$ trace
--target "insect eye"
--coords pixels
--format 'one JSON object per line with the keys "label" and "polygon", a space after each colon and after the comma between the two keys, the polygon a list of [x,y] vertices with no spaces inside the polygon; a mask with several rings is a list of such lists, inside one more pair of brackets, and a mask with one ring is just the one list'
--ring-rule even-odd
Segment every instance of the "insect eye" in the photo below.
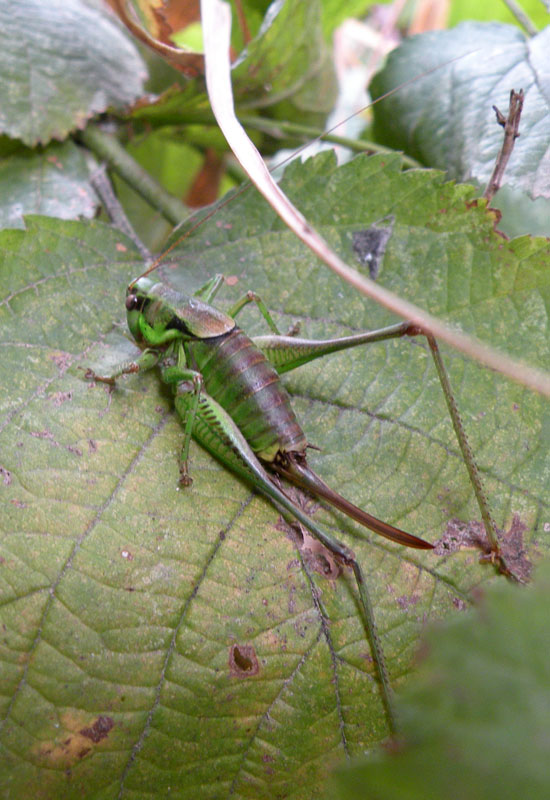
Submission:
{"label": "insect eye", "polygon": [[138,300],[137,295],[133,294],[129,294],[126,298],[125,304],[128,311],[134,310],[137,306],[138,304]]}

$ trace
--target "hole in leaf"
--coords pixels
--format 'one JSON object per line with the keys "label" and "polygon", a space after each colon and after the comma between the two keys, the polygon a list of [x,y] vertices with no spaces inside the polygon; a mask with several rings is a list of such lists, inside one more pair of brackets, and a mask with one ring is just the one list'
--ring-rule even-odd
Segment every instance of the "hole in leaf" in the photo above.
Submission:
{"label": "hole in leaf", "polygon": [[259,670],[259,666],[254,647],[250,645],[239,645],[235,644],[230,648],[229,655],[229,665],[231,674],[236,677],[245,678],[258,674]]}

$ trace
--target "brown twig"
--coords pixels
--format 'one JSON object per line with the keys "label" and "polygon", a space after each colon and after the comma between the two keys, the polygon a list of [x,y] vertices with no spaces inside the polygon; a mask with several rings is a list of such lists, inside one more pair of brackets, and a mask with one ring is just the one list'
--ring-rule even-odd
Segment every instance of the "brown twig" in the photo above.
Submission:
{"label": "brown twig", "polygon": [[101,125],[91,124],[79,133],[78,139],[99,159],[106,162],[109,168],[114,171],[149,203],[153,208],[157,210],[170,222],[174,225],[178,224],[188,216],[188,209],[178,198],[169,192],[142,167],[135,160],[124,148],[115,136],[104,131]]}
{"label": "brown twig", "polygon": [[518,93],[511,89],[508,116],[506,117],[502,114],[496,106],[492,106],[496,114],[497,123],[504,128],[504,139],[502,147],[496,161],[492,175],[483,196],[487,199],[489,204],[501,186],[502,178],[513,149],[516,140],[519,136],[519,124],[523,107],[524,95],[523,88]]}
{"label": "brown twig", "polygon": [[94,171],[90,176],[90,182],[95,190],[104,206],[106,211],[115,227],[127,235],[134,243],[145,261],[151,261],[151,254],[137,235],[127,217],[118,199],[115,194],[111,183],[107,174],[107,167],[103,164]]}

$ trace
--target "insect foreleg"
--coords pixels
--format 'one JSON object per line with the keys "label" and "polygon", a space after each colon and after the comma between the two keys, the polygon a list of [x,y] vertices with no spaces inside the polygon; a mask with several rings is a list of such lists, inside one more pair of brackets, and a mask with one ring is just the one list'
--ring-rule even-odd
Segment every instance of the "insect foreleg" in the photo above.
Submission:
{"label": "insect foreleg", "polygon": [[89,368],[85,371],[85,378],[91,380],[105,383],[114,386],[117,378],[127,374],[133,374],[146,371],[151,369],[157,365],[160,357],[160,355],[157,351],[146,349],[141,354],[138,359],[122,362],[110,376],[103,376],[99,375]]}
{"label": "insect foreleg", "polygon": [[[266,305],[259,295],[252,291],[248,291],[226,312],[230,317],[235,318],[240,311],[251,302],[255,302],[272,332],[278,336],[281,334]],[[224,276],[221,274],[217,274],[204,285],[195,292],[195,296],[199,297],[206,302],[211,303],[224,281]],[[299,329],[299,323],[293,327],[292,332],[286,335],[295,335]]]}
{"label": "insect foreleg", "polygon": [[[230,317],[235,318],[242,308],[251,302],[255,302],[271,330],[276,334],[281,335],[267,307],[261,297],[254,292],[249,291],[244,295],[226,312]],[[224,281],[224,276],[221,274],[217,274],[193,294],[207,303],[211,303]]]}

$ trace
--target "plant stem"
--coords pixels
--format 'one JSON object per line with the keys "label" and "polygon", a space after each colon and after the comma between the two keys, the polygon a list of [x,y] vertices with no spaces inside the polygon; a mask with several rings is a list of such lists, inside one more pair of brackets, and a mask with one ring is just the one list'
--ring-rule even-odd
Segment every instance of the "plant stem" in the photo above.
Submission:
{"label": "plant stem", "polygon": [[79,135],[80,140],[122,178],[152,206],[156,209],[170,222],[174,225],[178,224],[189,215],[189,211],[179,199],[168,192],[145,170],[133,159],[114,136],[104,133],[98,125],[89,125]]}
{"label": "plant stem", "polygon": [[[354,152],[394,153],[395,151],[371,141],[338,136],[331,133],[324,133],[313,127],[292,122],[272,120],[260,117],[239,115],[239,119],[242,124],[276,137],[280,137],[284,135],[297,135],[329,142],[347,147]],[[422,166],[419,162],[403,154],[402,158],[405,166],[415,168]],[[307,141],[308,146],[313,142]]]}
{"label": "plant stem", "polygon": [[529,36],[535,36],[538,32],[536,27],[523,8],[514,0],[503,0],[503,1],[513,15],[525,30]]}
{"label": "plant stem", "polygon": [[106,164],[102,164],[99,168],[92,173],[90,177],[90,182],[101,200],[106,211],[110,218],[113,225],[127,235],[134,243],[141,254],[145,262],[149,261],[152,256],[135,232],[114,192],[113,188],[107,174]]}

